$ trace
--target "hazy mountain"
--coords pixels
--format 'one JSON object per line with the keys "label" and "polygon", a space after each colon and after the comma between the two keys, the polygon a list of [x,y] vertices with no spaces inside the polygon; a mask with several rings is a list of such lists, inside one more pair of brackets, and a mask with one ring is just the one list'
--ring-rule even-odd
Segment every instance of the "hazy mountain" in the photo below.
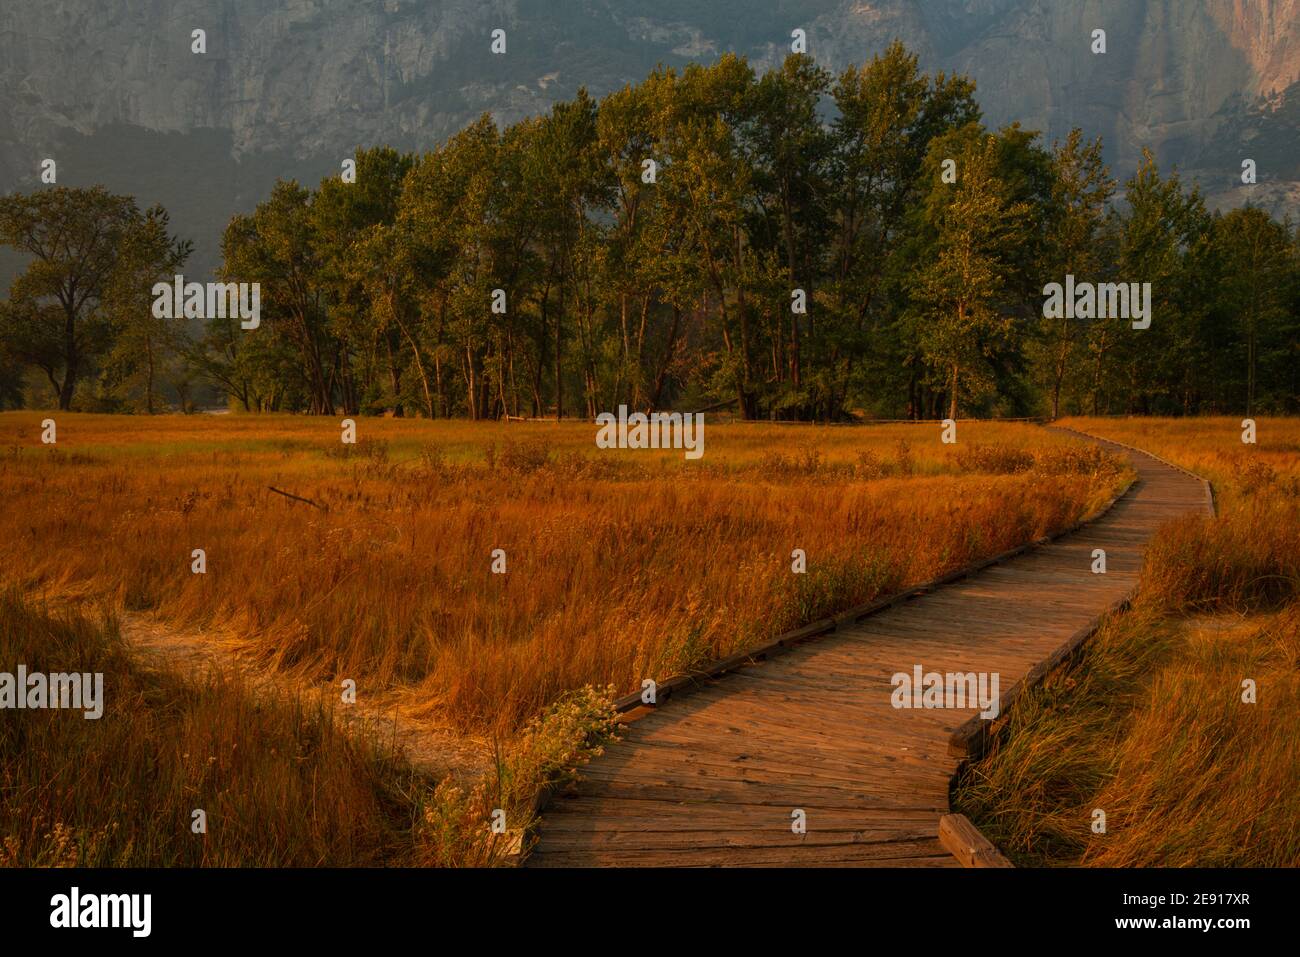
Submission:
{"label": "hazy mountain", "polygon": [[[584,85],[596,95],[639,79],[656,65],[706,61],[733,50],[760,66],[774,64],[788,51],[792,28],[806,29],[811,53],[832,70],[868,58],[897,36],[920,54],[925,68],[973,75],[989,123],[1017,121],[1057,138],[1076,125],[1105,137],[1115,175],[1126,178],[1145,144],[1198,180],[1219,206],[1251,200],[1276,211],[1300,207],[1300,0],[612,0],[183,0],[8,0],[0,10],[0,189],[35,187],[42,158],[56,159],[60,185],[99,182],[169,208],[178,231],[198,241],[197,270],[216,263],[220,231],[229,216],[265,198],[276,176],[315,183],[361,143],[428,149],[484,110],[505,122],[540,111]],[[1241,159],[1258,162],[1259,186],[1240,185]],[[505,56],[490,53],[490,32],[499,26],[508,32]],[[206,30],[207,53],[191,53],[191,30]],[[1091,53],[1091,32],[1105,29],[1107,53]]]}

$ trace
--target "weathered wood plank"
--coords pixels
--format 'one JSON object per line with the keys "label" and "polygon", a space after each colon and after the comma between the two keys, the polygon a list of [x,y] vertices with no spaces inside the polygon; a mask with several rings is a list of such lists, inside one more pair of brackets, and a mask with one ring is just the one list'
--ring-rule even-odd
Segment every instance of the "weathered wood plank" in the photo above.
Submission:
{"label": "weathered wood plank", "polygon": [[964,867],[1005,868],[1013,866],[981,832],[962,814],[947,814],[940,819],[939,830],[939,840]]}

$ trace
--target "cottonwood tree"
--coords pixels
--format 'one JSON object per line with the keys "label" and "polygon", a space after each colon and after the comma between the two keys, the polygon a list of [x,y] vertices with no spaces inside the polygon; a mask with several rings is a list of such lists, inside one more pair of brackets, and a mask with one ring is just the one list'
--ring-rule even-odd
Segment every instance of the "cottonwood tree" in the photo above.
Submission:
{"label": "cottonwood tree", "polygon": [[[1003,306],[1003,290],[1018,241],[1031,213],[1028,204],[1014,200],[1010,186],[999,175],[999,138],[972,124],[933,142],[928,159],[934,182],[926,202],[926,220],[933,234],[930,261],[921,268],[915,292],[921,318],[921,342],[924,359],[943,384],[948,399],[948,417],[956,420],[963,397],[978,396],[990,390],[993,381],[991,361],[1011,338],[1013,318]],[[962,173],[955,184],[943,185],[938,174],[942,159],[954,156]]]}
{"label": "cottonwood tree", "polygon": [[555,304],[544,303],[554,322],[553,351],[556,419],[563,417],[564,391],[565,326],[571,326],[577,334],[577,363],[582,378],[587,415],[594,416],[594,345],[591,340],[593,311],[595,304],[594,272],[599,269],[597,225],[590,220],[594,210],[608,207],[615,187],[609,172],[600,162],[596,104],[582,89],[572,103],[556,104],[540,124],[535,145],[547,159],[543,191],[538,198],[538,247],[546,275],[557,294]]}
{"label": "cottonwood tree", "polygon": [[822,305],[834,322],[825,324],[831,342],[827,359],[834,380],[826,414],[837,415],[851,390],[864,392],[888,404],[890,392],[903,391],[907,416],[920,417],[924,410],[920,346],[907,311],[921,228],[912,214],[929,188],[934,171],[925,161],[935,137],[980,119],[972,82],[962,77],[929,76],[919,71],[917,58],[897,42],[864,65],[846,68],[831,91],[837,114],[832,122],[835,149],[830,176],[834,225],[830,240]]}
{"label": "cottonwood tree", "polygon": [[107,360],[108,371],[115,381],[117,390],[129,396],[142,394],[145,411],[154,415],[161,402],[158,387],[159,375],[185,348],[187,342],[184,316],[160,317],[154,315],[153,286],[160,281],[170,282],[182,269],[192,251],[192,242],[175,238],[169,232],[170,220],[165,208],[155,205],[123,232],[120,238],[117,260],[103,294],[103,310],[113,328],[113,344]]}
{"label": "cottonwood tree", "polygon": [[286,379],[297,372],[298,388],[305,394],[310,413],[333,414],[336,405],[334,387],[337,381],[338,356],[326,323],[326,293],[321,256],[311,216],[312,192],[291,181],[278,181],[269,199],[247,216],[236,215],[227,228],[223,250],[222,278],[228,282],[260,282],[263,338],[278,340],[292,348],[298,359],[297,369],[284,369]]}
{"label": "cottonwood tree", "polygon": [[31,257],[25,268],[13,281],[3,326],[8,352],[43,371],[55,392],[60,410],[70,410],[79,381],[94,361],[111,348],[113,325],[102,304],[119,259],[123,237],[140,224],[141,217],[134,201],[97,186],[90,188],[53,187],[30,194],[16,194],[0,197],[0,241]]}
{"label": "cottonwood tree", "polygon": [[[727,55],[711,65],[661,69],[597,102],[582,92],[543,115],[500,126],[486,115],[421,157],[383,147],[356,152],[357,182],[329,177],[315,191],[281,183],[252,214],[232,220],[223,244],[225,279],[263,282],[264,326],[250,334],[228,320],[211,325],[194,364],[247,408],[471,416],[593,414],[621,403],[648,410],[685,401],[700,409],[732,405],[742,417],[842,418],[859,412],[925,418],[965,409],[984,414],[1109,407],[1189,411],[1230,401],[1292,402],[1285,347],[1293,347],[1296,294],[1286,291],[1243,312],[1230,301],[1251,291],[1227,288],[1229,226],[1215,226],[1195,192],[1143,165],[1116,211],[1098,144],[1075,134],[1049,152],[1016,124],[991,135],[980,128],[974,86],[966,77],[922,74],[915,56],[898,44],[833,79],[803,54],[759,76],[743,58]],[[1069,272],[1090,281],[1153,282],[1159,296],[1152,330],[1131,330],[1126,319],[1044,321],[1042,287]],[[59,344],[34,320],[15,321],[57,300],[12,302],[4,309],[7,354],[56,355]],[[1268,288],[1294,290],[1294,255]],[[806,310],[791,308],[796,288]]]}
{"label": "cottonwood tree", "polygon": [[801,416],[810,410],[810,401],[824,406],[827,396],[826,383],[819,383],[815,398],[805,391],[802,351],[806,348],[819,360],[817,309],[812,307],[821,273],[822,251],[831,227],[828,205],[831,198],[828,183],[834,138],[819,114],[820,101],[829,89],[830,75],[805,53],[787,57],[780,69],[767,72],[757,80],[751,95],[751,121],[744,130],[745,147],[751,167],[756,215],[751,226],[753,247],[773,254],[783,269],[786,304],[792,290],[802,289],[809,307],[802,313],[789,308],[773,309],[780,321],[770,329],[775,355],[773,372],[778,384],[788,384],[788,397],[780,403]]}
{"label": "cottonwood tree", "polygon": [[[1150,414],[1156,401],[1164,400],[1186,410],[1190,404],[1185,393],[1194,356],[1195,330],[1207,305],[1192,289],[1195,280],[1206,268],[1202,258],[1208,244],[1210,221],[1198,189],[1185,190],[1177,173],[1161,176],[1153,154],[1145,149],[1137,172],[1126,182],[1124,196],[1127,211],[1120,216],[1114,274],[1119,282],[1152,283],[1151,328],[1133,331],[1129,319],[1119,316],[1094,320],[1090,337],[1094,364],[1093,395],[1108,391],[1125,396],[1124,410],[1131,413]],[[1111,407],[1094,401],[1094,411]]]}
{"label": "cottonwood tree", "polygon": [[[669,161],[659,148],[655,133],[656,88],[663,83],[663,74],[654,74],[642,84],[628,86],[605,97],[598,106],[595,144],[610,178],[608,198],[611,221],[606,232],[605,283],[616,317],[617,348],[610,404],[630,403],[634,407],[647,407],[647,373],[644,365],[657,284],[654,277],[663,257],[670,256],[673,231],[662,229],[664,204],[658,187],[659,169]],[[675,352],[676,332],[674,328],[667,353]]]}
{"label": "cottonwood tree", "polygon": [[745,222],[752,209],[754,169],[740,139],[740,128],[750,120],[754,75],[750,66],[729,54],[710,67],[689,66],[675,84],[662,134],[664,149],[673,158],[661,185],[672,216],[683,224],[685,241],[693,256],[691,268],[699,270],[703,292],[701,307],[720,346],[710,384],[715,391],[732,394],[744,419],[757,418],[761,395],[760,357],[766,352],[754,326],[754,311],[747,286],[754,252]]}
{"label": "cottonwood tree", "polygon": [[392,321],[393,310],[406,314],[416,308],[409,301],[395,301],[393,286],[366,286],[373,265],[399,267],[403,245],[386,233],[396,221],[405,178],[413,164],[413,158],[389,147],[356,150],[354,158],[356,177],[351,183],[336,175],[322,180],[311,203],[311,225],[328,309],[328,327],[338,353],[338,393],[344,413],[357,414],[364,402],[368,408],[392,407],[397,416],[403,415],[404,342],[401,322]]}
{"label": "cottonwood tree", "polygon": [[[1053,174],[1048,219],[1047,242],[1043,245],[1042,274],[1061,284],[1068,273],[1081,282],[1103,282],[1103,257],[1105,250],[1102,240],[1108,205],[1116,187],[1103,160],[1101,140],[1085,141],[1081,129],[1074,128],[1063,142],[1055,144],[1052,153]],[[1041,309],[1038,314],[1039,335],[1033,350],[1054,419],[1060,417],[1062,396],[1068,378],[1081,364],[1087,323],[1078,319],[1061,317],[1043,317]]]}
{"label": "cottonwood tree", "polygon": [[1296,249],[1285,225],[1274,220],[1260,209],[1248,207],[1229,212],[1214,224],[1214,238],[1222,275],[1219,291],[1227,314],[1241,339],[1240,361],[1244,370],[1243,398],[1245,416],[1251,416],[1256,411],[1258,396],[1258,370],[1262,365],[1274,372],[1269,381],[1286,381],[1285,371],[1286,363],[1296,361],[1295,345],[1296,319],[1290,309],[1295,295]]}
{"label": "cottonwood tree", "polygon": [[[463,254],[469,222],[465,201],[475,162],[495,147],[496,130],[489,117],[482,117],[443,146],[416,159],[405,182],[395,223],[407,256],[413,265],[414,292],[419,308],[419,327],[413,336],[412,357],[428,377],[428,365],[432,365],[434,409],[436,417],[453,414],[448,382],[460,353],[452,341],[451,302],[457,273],[456,260]],[[468,163],[460,159],[466,153],[474,154]]]}

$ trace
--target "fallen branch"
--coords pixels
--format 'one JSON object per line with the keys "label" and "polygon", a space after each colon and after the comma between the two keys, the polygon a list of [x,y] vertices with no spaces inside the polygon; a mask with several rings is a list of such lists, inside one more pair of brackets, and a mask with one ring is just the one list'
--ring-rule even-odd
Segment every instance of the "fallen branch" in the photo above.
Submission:
{"label": "fallen branch", "polygon": [[292,494],[271,486],[266,486],[269,490],[287,498],[308,504],[321,510],[328,511],[328,506],[323,505],[311,499]]}

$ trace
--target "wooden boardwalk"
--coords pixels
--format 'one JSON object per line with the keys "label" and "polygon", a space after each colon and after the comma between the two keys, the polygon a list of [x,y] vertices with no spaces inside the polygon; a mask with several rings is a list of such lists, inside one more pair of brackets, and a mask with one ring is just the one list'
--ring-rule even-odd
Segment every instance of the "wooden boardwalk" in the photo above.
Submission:
{"label": "wooden boardwalk", "polygon": [[[1210,508],[1202,482],[1139,451],[1128,452],[1139,482],[1102,518],[1077,532],[769,659],[740,668],[655,708],[640,709],[621,740],[582,770],[582,781],[553,797],[545,809],[527,866],[959,866],[937,839],[939,819],[949,811],[949,784],[962,759],[949,753],[949,736],[978,709],[895,709],[891,704],[891,676],[898,672],[998,672],[1001,696],[1037,664],[1130,593],[1136,584],[1144,545],[1158,525],[1181,513]],[[1094,548],[1106,550],[1107,574],[1091,573]],[[794,811],[806,815],[806,834],[791,831]]]}

